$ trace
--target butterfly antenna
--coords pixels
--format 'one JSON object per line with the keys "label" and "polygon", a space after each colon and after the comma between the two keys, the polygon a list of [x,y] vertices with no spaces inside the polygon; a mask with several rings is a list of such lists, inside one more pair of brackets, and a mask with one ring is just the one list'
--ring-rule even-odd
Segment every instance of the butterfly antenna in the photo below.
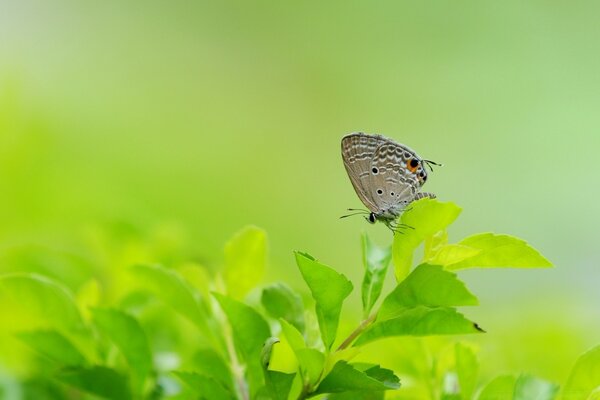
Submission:
{"label": "butterfly antenna", "polygon": [[433,173],[433,169],[432,165],[439,166],[443,166],[443,164],[437,163],[433,161],[429,160],[424,160],[424,161]]}
{"label": "butterfly antenna", "polygon": [[360,215],[368,214],[368,212],[362,211],[358,212],[357,212],[341,216],[340,219],[341,219],[353,216]]}

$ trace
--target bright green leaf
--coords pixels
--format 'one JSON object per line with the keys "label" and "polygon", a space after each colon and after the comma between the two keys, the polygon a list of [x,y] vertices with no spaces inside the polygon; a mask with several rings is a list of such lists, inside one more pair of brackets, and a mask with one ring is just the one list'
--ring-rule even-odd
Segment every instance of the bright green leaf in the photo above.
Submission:
{"label": "bright green leaf", "polygon": [[316,392],[318,394],[326,393],[357,392],[366,392],[390,390],[396,389],[400,387],[399,380],[391,371],[383,369],[377,366],[373,368],[370,376],[369,371],[361,371],[344,361],[338,361],[329,374],[322,380]]}
{"label": "bright green leaf", "polygon": [[281,318],[289,322],[297,328],[302,333],[305,327],[304,314],[304,307],[301,297],[284,283],[275,283],[263,289],[261,300],[263,306],[267,311],[271,317],[277,319]]}
{"label": "bright green leaf", "polygon": [[524,241],[515,237],[507,235],[500,235],[489,233],[475,235],[467,238],[458,243],[458,245],[478,250],[473,256],[451,264],[445,264],[446,268],[450,270],[456,270],[474,267],[510,267],[523,268],[552,267],[551,263],[536,250]]}
{"label": "bright green leaf", "polygon": [[245,304],[233,299],[217,293],[213,293],[227,317],[231,326],[235,343],[237,348],[242,355],[248,366],[247,372],[252,394],[255,394],[262,385],[263,377],[260,357],[264,344],[271,335],[269,326],[262,316],[252,308]]}
{"label": "bright green leaf", "polygon": [[108,399],[118,399],[127,400],[132,398],[126,377],[112,369],[101,366],[94,366],[89,368],[81,367],[72,367],[66,368],[60,371],[57,376],[58,380],[88,393]]}
{"label": "bright green leaf", "polygon": [[309,288],[316,303],[316,311],[322,338],[327,349],[330,349],[336,337],[342,305],[344,300],[351,292],[353,288],[352,284],[344,275],[340,274],[331,268],[318,262],[311,257],[303,253],[295,252],[296,260],[301,273]]}
{"label": "bright green leaf", "polygon": [[174,374],[191,388],[196,394],[200,395],[202,399],[211,400],[233,400],[234,397],[230,391],[213,378],[209,376],[192,372],[180,372],[174,372]]}
{"label": "bright green leaf", "polygon": [[239,231],[225,246],[225,265],[224,276],[227,286],[229,295],[237,299],[242,299],[248,292],[252,288],[260,282],[265,271],[267,254],[266,244],[266,235],[264,231],[256,227],[248,226]]}
{"label": "bright green leaf", "polygon": [[123,355],[130,367],[135,373],[136,381],[138,388],[142,387],[145,378],[149,375],[153,368],[151,350],[145,333],[137,320],[133,317],[119,310],[96,308],[92,310],[92,319],[102,334],[106,336],[116,345]]}
{"label": "bright green leaf", "polygon": [[425,261],[430,264],[445,266],[455,264],[467,259],[472,258],[482,252],[480,251],[482,250],[459,244],[446,244],[438,249],[435,253],[431,254],[429,258]]}
{"label": "bright green leaf", "polygon": [[528,375],[522,375],[517,378],[515,385],[515,390],[513,400],[552,400],[556,397],[559,388],[558,385],[543,380],[539,378]]}
{"label": "bright green leaf", "polygon": [[40,275],[32,274],[11,274],[0,277],[0,298],[4,299],[5,309],[9,309],[16,314],[24,314],[31,318],[34,327],[54,327],[72,332],[83,330],[83,321],[72,295],[60,284]]}
{"label": "bright green leaf", "polygon": [[476,356],[473,350],[467,345],[460,343],[456,343],[455,348],[455,364],[460,390],[460,394],[463,399],[471,399],[476,387],[479,370],[479,364]]}
{"label": "bright green leaf", "polygon": [[371,241],[366,233],[362,235],[362,247],[363,263],[365,268],[365,272],[362,284],[362,294],[363,313],[366,318],[380,296],[391,257],[391,247],[383,248],[378,247]]}
{"label": "bright green leaf", "polygon": [[201,305],[201,300],[182,277],[177,272],[159,266],[147,265],[137,265],[131,268],[132,274],[143,288],[150,291],[165,303],[197,326],[202,332],[206,333],[210,332],[206,324],[207,317]]}
{"label": "bright green leaf", "polygon": [[66,366],[77,366],[85,364],[86,360],[76,347],[66,338],[58,332],[50,330],[36,330],[38,331],[21,332],[17,334],[17,337],[38,352],[56,362]]}
{"label": "bright green leaf", "polygon": [[426,239],[442,231],[455,220],[462,210],[453,203],[448,202],[444,203],[433,199],[425,198],[412,203],[409,207],[411,210],[404,213],[401,218],[401,222],[413,228],[403,230],[402,234],[395,234],[392,248],[396,279],[399,283],[409,274],[412,263],[414,250]]}
{"label": "bright green leaf", "polygon": [[407,278],[398,284],[394,290],[386,297],[376,319],[380,321],[391,318],[406,310],[420,305],[432,307],[444,307],[474,305],[478,305],[478,300],[457,277],[453,272],[445,271],[442,267],[425,264],[421,264],[411,272]]}
{"label": "bright green leaf", "polygon": [[362,345],[385,337],[409,335],[414,336],[441,335],[458,334],[479,333],[483,331],[476,324],[469,320],[452,308],[431,308],[423,306],[417,306],[402,313],[394,318],[375,323],[361,334],[354,345]]}
{"label": "bright green leaf", "polygon": [[562,391],[562,399],[567,400],[586,399],[594,390],[600,387],[600,346],[597,346],[579,357],[572,369]]}
{"label": "bright green leaf", "polygon": [[424,260],[427,260],[431,258],[438,252],[441,247],[445,246],[448,242],[448,235],[446,230],[441,230],[430,236],[425,239],[424,244]]}

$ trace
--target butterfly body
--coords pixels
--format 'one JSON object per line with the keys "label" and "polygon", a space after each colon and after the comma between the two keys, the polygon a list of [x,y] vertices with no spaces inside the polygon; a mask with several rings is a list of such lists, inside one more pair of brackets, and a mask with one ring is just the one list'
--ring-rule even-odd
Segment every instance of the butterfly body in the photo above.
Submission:
{"label": "butterfly body", "polygon": [[412,201],[425,197],[435,198],[433,194],[420,192],[421,188],[427,179],[427,172],[425,168],[426,161],[421,158],[411,149],[381,135],[371,135],[363,133],[352,133],[342,138],[341,145],[343,162],[354,189],[363,203],[370,211],[368,221],[373,223],[379,220],[390,226],[402,213]]}

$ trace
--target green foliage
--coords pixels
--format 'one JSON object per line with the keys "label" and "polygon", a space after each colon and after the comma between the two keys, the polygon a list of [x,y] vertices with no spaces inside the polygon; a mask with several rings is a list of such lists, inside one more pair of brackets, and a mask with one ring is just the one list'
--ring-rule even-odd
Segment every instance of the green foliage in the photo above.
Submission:
{"label": "green foliage", "polygon": [[569,399],[592,398],[597,398],[600,385],[600,345],[585,353],[577,360],[570,373],[562,392],[562,398],[566,400]]}
{"label": "green foliage", "polygon": [[362,245],[363,263],[365,268],[365,272],[362,284],[362,293],[363,315],[366,318],[373,308],[381,293],[385,279],[389,263],[391,259],[391,247],[385,248],[381,248],[375,245],[366,234],[363,234],[361,239]]}
{"label": "green foliage", "polygon": [[[266,237],[262,230],[252,227],[241,230],[225,247],[224,266],[198,273],[202,267],[176,264],[167,266],[135,264],[108,284],[99,277],[83,280],[77,288],[77,302],[67,286],[46,276],[19,272],[0,276],[0,305],[19,311],[19,319],[12,324],[12,335],[30,348],[31,378],[20,383],[25,392],[48,398],[60,398],[76,392],[77,398],[140,399],[182,398],[260,400],[285,400],[327,396],[329,400],[436,399],[523,400],[556,398],[558,385],[527,374],[502,375],[482,386],[479,362],[473,345],[465,341],[455,342],[448,335],[476,334],[484,331],[457,308],[478,305],[478,299],[454,271],[472,267],[546,267],[551,264],[524,241],[506,235],[480,234],[449,245],[446,230],[461,210],[453,204],[426,199],[414,203],[401,220],[412,227],[395,236],[392,247],[378,247],[366,234],[361,238],[364,272],[361,288],[362,312],[349,308],[343,312],[356,321],[354,327],[339,323],[344,304],[353,291],[353,284],[343,275],[303,252],[295,252],[296,263],[307,287],[303,294],[313,296],[306,306],[302,296],[284,282],[259,285],[266,265]],[[597,398],[600,385],[600,351],[596,348],[579,358],[563,388],[563,399]],[[405,364],[371,348],[384,339],[384,347],[403,339]],[[393,258],[397,284],[384,294],[386,271]],[[414,250],[423,242],[424,260],[413,264]],[[119,290],[107,291],[105,285],[114,285]]]}
{"label": "green foliage", "polygon": [[332,345],[336,337],[340,314],[343,302],[349,295],[353,289],[353,285],[344,275],[340,274],[331,268],[320,263],[310,256],[304,253],[296,252],[296,261],[301,273],[309,288],[316,303],[316,311],[322,338],[326,348],[329,349]]}
{"label": "green foliage", "polygon": [[17,336],[30,347],[57,363],[68,366],[78,366],[86,364],[85,358],[73,344],[66,338],[58,332],[51,330],[36,330],[36,331],[17,332]]}
{"label": "green foliage", "polygon": [[92,312],[94,322],[99,331],[107,337],[116,345],[127,361],[135,377],[136,385],[141,389],[145,380],[151,372],[153,368],[151,350],[145,334],[138,321],[134,318],[121,311],[113,309],[106,309],[96,308]]}
{"label": "green foliage", "polygon": [[272,318],[276,319],[281,318],[287,321],[293,325],[303,333],[305,327],[304,314],[304,308],[301,297],[284,283],[279,282],[269,285],[263,289],[261,300],[263,306]]}
{"label": "green foliage", "polygon": [[426,198],[410,204],[411,211],[404,213],[401,217],[401,222],[414,229],[406,229],[400,234],[394,236],[393,247],[393,257],[396,279],[400,282],[409,274],[412,263],[414,250],[425,240],[439,232],[444,230],[457,218],[461,211],[459,207],[452,203],[444,203],[431,199]]}

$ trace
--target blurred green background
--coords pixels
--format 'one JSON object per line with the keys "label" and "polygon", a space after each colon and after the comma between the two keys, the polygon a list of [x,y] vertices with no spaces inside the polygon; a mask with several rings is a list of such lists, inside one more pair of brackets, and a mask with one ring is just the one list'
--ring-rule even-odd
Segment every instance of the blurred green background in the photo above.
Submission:
{"label": "blurred green background", "polygon": [[[578,354],[600,341],[597,229],[600,222],[598,148],[600,144],[599,2],[499,1],[346,2],[192,1],[99,2],[4,0],[0,5],[0,246],[3,272],[19,268],[18,248],[35,246],[89,260],[101,236],[117,242],[134,237],[163,251],[162,261],[168,263],[170,254],[183,254],[208,266],[222,263],[222,245],[239,227],[252,222],[269,232],[271,263],[266,281],[282,279],[301,288],[292,255],[294,249],[306,250],[358,281],[361,276],[359,233],[366,230],[382,244],[391,242],[391,235],[382,225],[370,226],[361,219],[338,220],[347,207],[360,206],[340,160],[339,140],[352,130],[385,134],[415,149],[422,156],[445,164],[431,175],[425,188],[446,201],[456,202],[465,210],[450,232],[453,240],[482,231],[509,233],[526,239],[557,265],[553,270],[471,270],[460,274],[481,300],[482,307],[465,311],[489,332],[478,340],[485,376],[507,371],[526,371],[561,382]],[[95,257],[92,267],[73,268],[65,277],[74,290],[107,267]],[[358,308],[359,296],[355,293],[351,303]]]}

